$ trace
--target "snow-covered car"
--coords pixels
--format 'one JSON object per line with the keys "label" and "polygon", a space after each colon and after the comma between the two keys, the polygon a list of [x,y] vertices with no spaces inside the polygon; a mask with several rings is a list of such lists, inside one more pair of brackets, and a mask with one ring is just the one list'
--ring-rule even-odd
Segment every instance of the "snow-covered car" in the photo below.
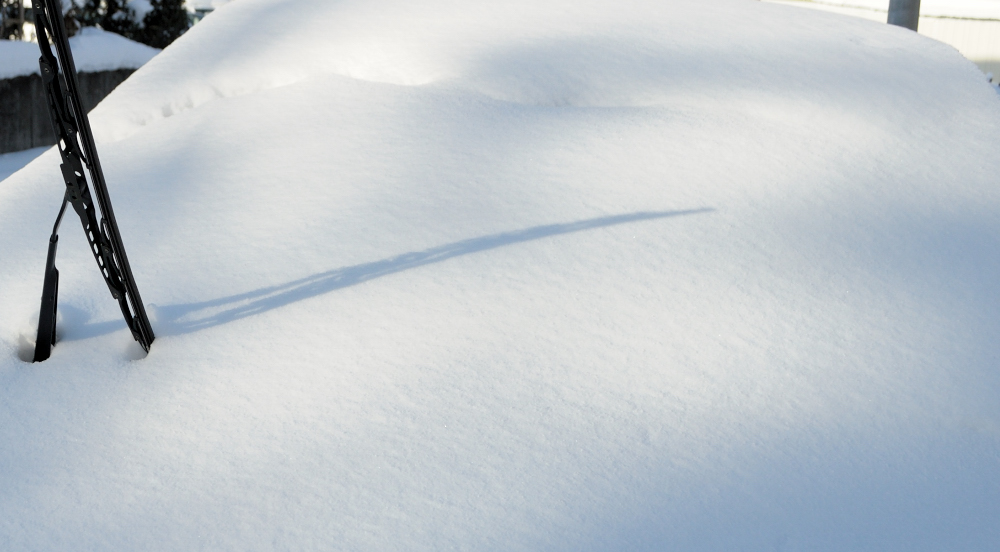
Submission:
{"label": "snow-covered car", "polygon": [[64,227],[60,244],[59,342],[45,363],[29,364],[48,235],[63,192],[57,152],[49,151],[0,184],[0,541],[5,550],[931,550],[989,550],[1000,541],[1000,354],[1000,156],[1000,99],[976,67],[952,48],[898,27],[749,0],[482,0],[237,0],[219,8],[124,82],[90,116],[121,231],[157,337],[147,357],[137,350],[78,230]]}

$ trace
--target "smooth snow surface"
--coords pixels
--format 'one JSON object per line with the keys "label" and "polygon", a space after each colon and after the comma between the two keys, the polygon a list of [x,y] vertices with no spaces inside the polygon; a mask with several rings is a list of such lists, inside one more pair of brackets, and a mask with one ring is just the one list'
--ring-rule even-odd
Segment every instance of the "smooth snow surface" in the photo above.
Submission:
{"label": "smooth snow surface", "polygon": [[[78,34],[69,39],[76,67],[79,72],[91,72],[139,68],[157,54],[160,50],[93,27],[88,27],[80,30]],[[36,43],[17,41],[0,41],[0,80],[39,73],[39,47]]]}
{"label": "smooth snow surface", "polygon": [[596,1],[239,0],[217,10],[125,82],[91,114],[128,256],[159,337],[141,360],[70,212],[60,238],[60,340],[48,362],[29,365],[48,237],[64,189],[52,150],[0,184],[0,540],[4,550],[369,550],[988,551],[1000,541],[1000,157],[1000,100],[976,68],[951,48],[901,28],[750,0]]}

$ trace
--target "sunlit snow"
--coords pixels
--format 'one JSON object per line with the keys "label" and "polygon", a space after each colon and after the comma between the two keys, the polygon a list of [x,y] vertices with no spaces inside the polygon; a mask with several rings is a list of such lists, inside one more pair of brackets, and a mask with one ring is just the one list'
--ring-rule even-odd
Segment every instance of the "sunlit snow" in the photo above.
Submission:
{"label": "sunlit snow", "polygon": [[950,47],[897,27],[749,0],[503,0],[237,0],[219,8],[124,82],[91,115],[120,230],[158,338],[142,359],[94,263],[77,221],[67,215],[60,238],[60,340],[45,363],[29,364],[49,233],[63,193],[56,152],[49,151],[0,184],[0,545],[5,550],[720,550],[992,550],[1000,540],[1000,157],[1000,99],[973,64]]}

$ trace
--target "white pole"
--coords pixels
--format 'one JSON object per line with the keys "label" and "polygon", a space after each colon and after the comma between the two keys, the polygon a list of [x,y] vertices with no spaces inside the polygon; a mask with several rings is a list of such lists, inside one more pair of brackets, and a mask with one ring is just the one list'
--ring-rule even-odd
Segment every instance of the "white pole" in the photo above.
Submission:
{"label": "white pole", "polygon": [[907,28],[916,32],[918,25],[920,4],[920,0],[890,0],[887,23]]}

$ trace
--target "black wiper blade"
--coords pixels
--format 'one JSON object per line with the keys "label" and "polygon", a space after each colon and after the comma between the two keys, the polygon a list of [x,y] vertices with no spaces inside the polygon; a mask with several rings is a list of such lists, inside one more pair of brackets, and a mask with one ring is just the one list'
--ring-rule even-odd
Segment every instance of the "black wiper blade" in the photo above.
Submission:
{"label": "black wiper blade", "polygon": [[[39,62],[50,113],[62,161],[61,168],[66,186],[65,196],[51,236],[47,259],[34,361],[38,362],[48,359],[56,339],[55,330],[59,273],[55,266],[58,230],[67,202],[71,205],[79,217],[92,252],[112,295],[119,303],[124,318],[134,338],[147,352],[155,338],[133,277],[116,221],[88,119],[80,97],[76,70],[63,20],[63,14],[59,0],[33,0],[33,11],[41,57]],[[98,218],[86,173],[89,173],[101,218]]]}

